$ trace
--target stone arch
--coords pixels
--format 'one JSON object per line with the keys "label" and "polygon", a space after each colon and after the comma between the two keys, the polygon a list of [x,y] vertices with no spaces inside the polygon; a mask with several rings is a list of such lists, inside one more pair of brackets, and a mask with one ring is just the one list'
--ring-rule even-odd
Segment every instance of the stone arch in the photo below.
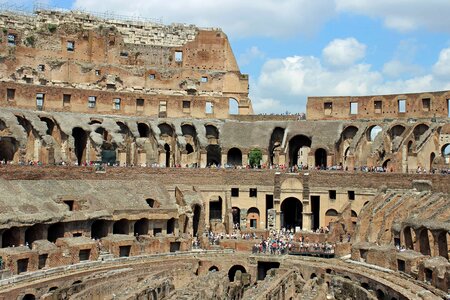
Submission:
{"label": "stone arch", "polygon": [[328,209],[325,214],[325,223],[328,227],[330,224],[330,223],[335,222],[338,218],[338,212],[334,209]]}
{"label": "stone arch", "polygon": [[327,165],[327,152],[326,150],[322,148],[318,148],[315,152],[315,166],[318,167],[326,169]]}
{"label": "stone arch", "polygon": [[175,232],[175,220],[176,222],[175,218],[172,218],[167,221],[166,230],[167,234],[174,234]]}
{"label": "stone arch", "polygon": [[74,139],[74,150],[77,160],[78,165],[82,165],[84,159],[82,158],[86,158],[86,148],[88,136],[86,132],[82,128],[78,127],[76,127],[72,129],[72,135]]}
{"label": "stone arch", "polygon": [[294,229],[298,227],[302,228],[303,206],[300,200],[294,197],[290,197],[283,200],[280,207],[282,215],[281,218],[281,224],[283,228],[290,229]]}
{"label": "stone arch", "polygon": [[430,172],[431,172],[433,168],[433,164],[436,157],[436,155],[433,151],[430,155],[430,163],[429,168]]}
{"label": "stone arch", "polygon": [[307,165],[307,157],[309,153],[311,145],[312,142],[310,138],[304,135],[300,134],[291,138],[289,142],[289,165],[291,166],[303,164],[301,165]]}
{"label": "stone arch", "polygon": [[51,242],[55,243],[58,238],[64,237],[65,228],[64,227],[64,223],[58,222],[59,223],[55,223],[49,226],[47,232],[47,240]]}
{"label": "stone arch", "polygon": [[13,138],[7,137],[2,137],[0,141],[0,161],[6,162],[13,161],[16,153],[18,149],[18,145],[17,141]]}
{"label": "stone arch", "polygon": [[423,255],[431,255],[431,251],[429,237],[429,233],[427,229],[426,228],[422,228],[424,229],[421,229],[418,235],[419,235],[419,239],[420,251]]}
{"label": "stone arch", "polygon": [[441,152],[442,156],[444,159],[445,164],[450,164],[450,143],[446,143],[448,144],[443,145],[441,149]]}
{"label": "stone arch", "polygon": [[411,140],[410,140],[407,145],[407,151],[409,155],[413,154],[413,148],[414,142]]}
{"label": "stone arch", "polygon": [[299,179],[295,178],[288,178],[284,180],[281,185],[281,191],[284,192],[290,192],[288,191],[297,192],[303,189],[303,185],[301,181]]}
{"label": "stone arch", "polygon": [[134,235],[136,236],[143,235],[147,235],[149,230],[149,219],[145,218],[140,218],[142,219],[137,220],[134,225]]}
{"label": "stone arch", "polygon": [[109,229],[108,221],[104,220],[96,220],[92,223],[91,228],[91,237],[94,239],[100,239],[107,236],[108,234],[108,227]]}
{"label": "stone arch", "polygon": [[216,266],[215,265],[211,266],[208,270],[208,272],[218,272],[219,270],[220,269]]}
{"label": "stone arch", "polygon": [[201,206],[199,204],[195,204],[193,207],[193,236],[197,236],[200,226],[200,222],[201,218],[202,210]]}
{"label": "stone arch", "polygon": [[281,147],[285,133],[285,129],[280,127],[275,127],[272,132],[271,137],[269,143],[268,154],[269,152],[269,162],[272,164],[279,164],[279,156],[281,151]]}
{"label": "stone arch", "polygon": [[219,131],[217,127],[213,125],[209,124],[205,125],[206,134],[206,138],[210,141],[211,140],[218,140],[219,138]]}
{"label": "stone arch", "polygon": [[447,237],[448,233],[446,231],[442,231],[437,234],[438,253],[438,255],[448,259],[448,253],[449,251],[448,246],[449,240],[448,242]]}
{"label": "stone arch", "polygon": [[189,143],[187,143],[186,146],[186,150],[187,154],[190,154],[194,152],[194,150],[193,146]]}
{"label": "stone arch", "polygon": [[385,300],[385,294],[381,289],[377,289],[376,293],[377,299],[381,300]]}
{"label": "stone arch", "polygon": [[160,207],[160,203],[158,201],[151,198],[148,198],[145,200],[147,204],[150,208],[156,208]]}
{"label": "stone arch", "polygon": [[345,128],[341,134],[341,140],[345,141],[343,140],[353,139],[356,135],[359,129],[356,126],[350,125],[346,127]]}
{"label": "stone arch", "polygon": [[221,149],[219,145],[209,145],[206,147],[207,155],[207,166],[211,166],[214,165],[218,166],[221,165]]}
{"label": "stone arch", "polygon": [[35,300],[36,298],[34,294],[27,294],[23,296],[22,300]]}
{"label": "stone arch", "polygon": [[243,273],[247,273],[247,272],[244,266],[240,265],[234,265],[229,269],[228,273],[228,277],[230,282],[234,282],[235,278],[236,272],[239,271]]}
{"label": "stone arch", "polygon": [[182,126],[181,124],[182,135],[185,136],[189,136],[193,138],[195,138],[197,136],[197,132],[194,126],[190,124],[183,124]]}
{"label": "stone arch", "polygon": [[240,149],[236,148],[232,148],[228,151],[227,156],[227,164],[231,166],[241,166],[243,162],[242,161],[242,153]]}
{"label": "stone arch", "polygon": [[162,136],[173,137],[174,135],[175,130],[174,130],[173,126],[172,126],[167,123],[162,123],[158,125],[158,127],[160,131],[160,136]]}
{"label": "stone arch", "polygon": [[2,237],[2,248],[17,246],[19,246],[21,244],[20,239],[20,229],[17,227],[11,227],[3,232]]}
{"label": "stone arch", "polygon": [[151,130],[150,129],[149,125],[145,123],[140,123],[142,122],[138,123],[138,127],[139,137],[143,138],[147,138],[150,137]]}
{"label": "stone arch", "polygon": [[253,229],[257,229],[260,219],[260,214],[259,209],[255,207],[252,207],[247,210],[247,221],[249,226],[248,227]]}
{"label": "stone arch", "polygon": [[402,125],[400,124],[399,124],[392,126],[389,130],[389,135],[391,139],[392,140],[393,140],[397,137],[400,137],[404,132],[406,128]]}
{"label": "stone arch", "polygon": [[119,129],[118,133],[128,136],[132,136],[132,133],[129,128],[125,123],[121,121],[117,121],[116,124],[119,128]]}
{"label": "stone arch", "polygon": [[34,241],[44,239],[44,231],[45,233],[44,226],[41,224],[36,224],[26,229],[25,234],[25,243],[28,243],[29,246],[32,247],[31,246]]}
{"label": "stone arch", "polygon": [[55,122],[51,119],[47,117],[40,117],[40,120],[45,123],[47,127],[46,134],[50,136],[52,136],[54,128],[55,128]]}
{"label": "stone arch", "polygon": [[113,234],[123,234],[128,235],[129,233],[129,221],[126,219],[121,219],[113,223]]}
{"label": "stone arch", "polygon": [[423,134],[429,129],[429,126],[426,124],[422,123],[415,126],[413,132],[414,138],[417,142]]}
{"label": "stone arch", "polygon": [[238,115],[239,113],[239,102],[234,98],[229,98],[229,115]]}
{"label": "stone arch", "polygon": [[388,159],[384,161],[382,165],[383,169],[386,169],[388,172],[391,163],[391,159]]}
{"label": "stone arch", "polygon": [[373,125],[369,127],[366,132],[366,137],[367,141],[373,142],[378,135],[383,131],[382,127],[378,125]]}

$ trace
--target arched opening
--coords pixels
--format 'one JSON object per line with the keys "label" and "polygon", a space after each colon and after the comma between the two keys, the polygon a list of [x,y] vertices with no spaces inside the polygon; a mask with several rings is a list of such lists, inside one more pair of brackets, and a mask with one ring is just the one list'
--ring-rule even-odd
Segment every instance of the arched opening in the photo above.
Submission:
{"label": "arched opening", "polygon": [[194,210],[193,208],[194,213],[193,218],[193,236],[197,236],[198,234],[200,220],[201,214],[201,206],[197,204],[195,205],[194,206]]}
{"label": "arched opening", "polygon": [[390,134],[391,140],[393,140],[397,137],[400,137],[403,133],[405,131],[405,127],[401,125],[395,125],[389,130]]}
{"label": "arched opening", "polygon": [[25,243],[29,245],[31,248],[31,246],[34,241],[44,239],[44,228],[42,224],[35,224],[27,229],[25,232]]}
{"label": "arched opening", "polygon": [[447,236],[447,232],[445,231],[443,231],[439,233],[437,237],[438,247],[438,255],[448,259],[448,251],[449,253],[448,245]]}
{"label": "arched opening", "polygon": [[6,162],[13,161],[15,153],[16,153],[17,149],[18,149],[16,140],[14,138],[2,137],[0,141],[0,161]]}
{"label": "arched opening", "polygon": [[391,160],[390,159],[386,159],[388,160],[384,161],[382,165],[383,169],[389,170],[389,168]]}
{"label": "arched opening", "polygon": [[338,212],[334,209],[328,209],[325,214],[325,224],[328,226],[330,226],[330,223],[335,222],[337,220],[338,216]]}
{"label": "arched opening", "polygon": [[51,136],[53,132],[55,125],[54,121],[46,117],[42,117],[39,119],[43,122],[45,122],[47,127],[46,134]]}
{"label": "arched opening", "polygon": [[407,146],[408,154],[409,155],[413,154],[413,141],[409,141]]}
{"label": "arched opening", "polygon": [[167,143],[164,145],[165,155],[165,165],[166,167],[170,167],[170,156],[171,154],[170,147]]}
{"label": "arched opening", "polygon": [[229,101],[229,114],[232,115],[238,115],[239,113],[239,104],[237,100],[233,98],[230,98]]}
{"label": "arched opening", "polygon": [[317,278],[317,275],[314,273],[313,272],[310,276],[310,280],[311,279]]}
{"label": "arched opening", "polygon": [[240,227],[240,208],[236,207],[232,207],[232,213],[233,223],[234,227],[239,229]]}
{"label": "arched opening", "polygon": [[146,201],[147,205],[151,208],[156,208],[160,207],[160,203],[158,201],[151,198],[147,198]]}
{"label": "arched opening", "polygon": [[167,221],[167,234],[174,234],[175,230],[175,218],[172,218]]}
{"label": "arched opening", "polygon": [[2,248],[17,246],[21,245],[20,244],[20,229],[17,227],[12,227],[12,228],[5,230],[2,235]]}
{"label": "arched opening", "polygon": [[240,149],[236,148],[232,148],[228,151],[227,156],[227,164],[231,166],[241,166],[242,164],[242,153]]}
{"label": "arched opening", "polygon": [[382,300],[386,299],[385,298],[385,295],[383,291],[379,289],[376,291],[376,293],[377,299]]}
{"label": "arched opening", "polygon": [[64,231],[65,233],[64,224],[60,222],[53,224],[48,227],[47,236],[48,241],[55,243],[58,238],[60,238],[64,237]]}
{"label": "arched opening", "polygon": [[413,239],[410,227],[406,227],[403,231],[404,235],[404,239],[405,247],[408,249],[413,250],[414,248]]}
{"label": "arched opening", "polygon": [[91,237],[94,239],[100,239],[107,236],[108,234],[108,222],[105,220],[97,220],[93,222],[91,226]]}
{"label": "arched opening", "polygon": [[113,226],[113,234],[123,234],[128,235],[129,233],[129,221],[126,219],[122,219],[120,220],[115,222]]}
{"label": "arched opening", "polygon": [[212,140],[218,140],[219,138],[219,131],[216,126],[210,125],[205,125],[206,133],[206,137],[209,141]]}
{"label": "arched opening", "polygon": [[190,154],[194,152],[194,150],[191,144],[187,143],[189,144],[186,144],[186,150],[187,154]]}
{"label": "arched opening", "polygon": [[75,127],[72,131],[72,135],[74,139],[75,154],[76,156],[78,165],[81,165],[85,157],[85,153],[87,142],[87,135],[85,131],[81,128],[79,127]]}
{"label": "arched opening", "polygon": [[285,128],[276,127],[273,131],[270,139],[268,152],[270,155],[270,163],[273,164],[279,164],[279,156],[281,149],[281,147],[285,132]]}
{"label": "arched opening", "polygon": [[358,131],[358,128],[354,126],[347,126],[343,131],[341,134],[341,139],[344,140],[353,139]]}
{"label": "arched opening", "polygon": [[259,209],[255,207],[252,207],[248,209],[247,214],[247,222],[250,224],[248,224],[251,229],[257,229],[258,227],[260,215]]}
{"label": "arched opening", "polygon": [[434,160],[436,156],[436,155],[434,152],[430,154],[430,162],[429,169],[431,173],[433,166],[433,164]]}
{"label": "arched opening", "polygon": [[164,137],[172,137],[174,134],[174,130],[172,126],[166,123],[162,123],[158,125],[158,127],[160,131],[160,136]]}
{"label": "arched opening", "polygon": [[34,300],[37,298],[32,294],[27,294],[21,299],[24,300]]}
{"label": "arched opening", "polygon": [[419,234],[420,250],[420,252],[424,255],[431,255],[430,243],[429,241],[428,230],[426,229],[422,229]]}
{"label": "arched opening", "polygon": [[375,126],[371,126],[367,131],[367,135],[366,137],[368,141],[374,141],[378,135],[382,132],[382,127],[381,127],[377,125],[373,125]]}
{"label": "arched opening", "polygon": [[320,168],[322,169],[326,169],[327,165],[327,153],[325,149],[321,148],[320,148],[315,151],[315,166]]}
{"label": "arched opening", "polygon": [[216,199],[210,199],[209,204],[209,220],[222,220],[222,199],[219,195]]}
{"label": "arched opening", "polygon": [[415,140],[418,141],[423,134],[429,129],[429,126],[425,124],[419,124],[414,128],[413,133]]}
{"label": "arched opening", "polygon": [[[126,135],[131,136],[132,134],[129,128],[125,123],[119,121],[115,123],[119,127],[119,131],[118,132],[123,135]],[[138,131],[139,133],[139,128]]]}
{"label": "arched opening", "polygon": [[302,135],[297,135],[290,139],[289,144],[289,164],[290,166],[299,165],[307,166],[308,165],[307,160],[311,145],[311,139],[306,136]]}
{"label": "arched opening", "polygon": [[357,213],[353,210],[351,210],[351,219],[353,227],[354,230],[355,228],[357,223],[358,217]]}
{"label": "arched opening", "polygon": [[302,209],[303,209],[301,201],[293,197],[291,197],[284,200],[281,205],[281,223],[284,228],[289,229],[294,229],[294,231],[296,227],[302,228]]}
{"label": "arched opening", "polygon": [[230,282],[234,282],[236,276],[236,272],[240,271],[242,273],[246,273],[246,268],[241,265],[234,265],[229,269],[228,276]]}
{"label": "arched opening", "polygon": [[219,270],[217,266],[212,266],[207,270],[210,272],[218,272]]}
{"label": "arched opening", "polygon": [[221,165],[221,149],[219,145],[209,145],[206,147],[207,153],[207,166],[217,166]]}
{"label": "arched opening", "polygon": [[450,164],[450,144],[447,144],[442,147],[442,155],[446,164]]}
{"label": "arched opening", "polygon": [[143,235],[147,235],[149,230],[149,220],[146,218],[142,218],[135,222],[134,227],[134,235],[137,236]]}
{"label": "arched opening", "polygon": [[150,137],[150,129],[148,125],[144,123],[138,123],[138,127],[139,137],[143,138],[147,138]]}

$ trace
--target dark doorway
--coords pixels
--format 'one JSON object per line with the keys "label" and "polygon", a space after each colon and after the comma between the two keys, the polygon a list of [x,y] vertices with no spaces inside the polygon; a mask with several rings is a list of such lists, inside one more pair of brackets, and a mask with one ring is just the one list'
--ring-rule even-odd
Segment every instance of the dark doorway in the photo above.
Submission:
{"label": "dark doorway", "polygon": [[278,262],[268,262],[258,261],[258,265],[257,267],[258,271],[257,280],[264,280],[266,276],[268,271],[271,269],[278,269],[280,265],[280,263]]}
{"label": "dark doorway", "polygon": [[32,244],[32,243],[37,240],[43,239],[44,237],[44,229],[42,225],[40,224],[35,224],[27,229],[25,232],[25,243],[29,245],[30,249]]}
{"label": "dark doorway", "polygon": [[79,127],[75,127],[72,131],[72,135],[74,139],[75,154],[77,158],[78,165],[81,165],[83,161],[83,158],[85,158],[85,151],[87,143],[87,135],[85,131],[81,128]]}
{"label": "dark doorway", "polygon": [[281,205],[282,220],[281,223],[284,228],[289,229],[295,229],[296,226],[302,228],[302,205],[301,201],[293,197],[291,197],[284,200]]}
{"label": "dark doorway", "polygon": [[431,255],[430,244],[428,234],[428,230],[426,229],[422,229],[419,235],[420,251],[423,255]]}
{"label": "dark doorway", "polygon": [[411,232],[411,228],[410,227],[406,227],[404,230],[404,240],[406,248],[412,250],[414,249],[413,241]]}
{"label": "dark doorway", "polygon": [[24,300],[34,300],[37,298],[32,294],[27,294],[21,299]]}
{"label": "dark doorway", "polygon": [[138,127],[139,137],[149,137],[150,135],[150,129],[148,125],[144,123],[138,123]]}
{"label": "dark doorway", "polygon": [[136,236],[143,235],[147,235],[149,230],[149,221],[147,218],[143,218],[136,221],[136,223],[134,225],[134,235]]}
{"label": "dark doorway", "polygon": [[62,223],[56,223],[49,226],[47,236],[48,241],[55,243],[58,238],[64,237],[64,224]]}
{"label": "dark doorway", "polygon": [[106,220],[97,220],[93,222],[91,226],[91,237],[95,239],[100,239],[107,236],[108,234],[108,224]]}
{"label": "dark doorway", "polygon": [[236,148],[232,148],[228,151],[227,156],[227,164],[230,166],[241,166],[242,164],[242,153],[240,149]]}
{"label": "dark doorway", "polygon": [[19,274],[25,272],[27,272],[29,260],[30,259],[26,258],[24,259],[18,259],[17,262],[17,273]]}
{"label": "dark doorway", "polygon": [[266,229],[268,225],[268,211],[271,209],[273,209],[273,195],[266,194],[266,221],[265,225],[266,223]]}
{"label": "dark doorway", "polygon": [[220,196],[219,195],[218,199],[211,199],[209,203],[209,220],[221,220],[222,218],[222,200]]}
{"label": "dark doorway", "polygon": [[129,224],[128,220],[124,219],[122,219],[120,220],[115,222],[113,226],[113,234],[129,234]]}
{"label": "dark doorway", "polygon": [[170,167],[170,147],[167,143],[164,145],[165,155],[165,165],[166,167]]}
{"label": "dark doorway", "polygon": [[197,236],[198,235],[199,225],[201,213],[201,206],[197,204],[197,205],[194,206],[193,226],[193,236]]}
{"label": "dark doorway", "polygon": [[129,257],[130,255],[131,250],[131,246],[129,245],[125,245],[127,246],[119,246],[119,257]]}
{"label": "dark doorway", "polygon": [[308,153],[300,153],[301,150],[303,152],[302,148],[306,150],[305,151],[311,147],[311,138],[310,140],[307,136],[301,135],[297,135],[290,139],[289,144],[289,166],[299,165],[299,156],[306,157]]}
{"label": "dark doorway", "polygon": [[188,154],[193,153],[194,151],[194,150],[191,144],[188,143],[186,146],[187,155]]}
{"label": "dark doorway", "polygon": [[219,145],[209,145],[206,147],[207,153],[207,166],[213,166],[213,165],[217,166],[221,164],[221,149]]}
{"label": "dark doorway", "polygon": [[170,245],[170,252],[173,252],[180,251],[180,249],[181,243],[179,242],[171,242]]}
{"label": "dark doorway", "polygon": [[320,226],[320,196],[311,196],[311,200],[312,220],[312,230],[315,230],[319,228]]}
{"label": "dark doorway", "polygon": [[321,148],[320,148],[315,151],[315,166],[320,168],[322,169],[326,169],[327,165],[327,153],[325,149]]}
{"label": "dark doorway", "polygon": [[0,161],[9,162],[7,161],[12,161],[17,150],[16,143],[15,139],[2,137],[0,141]]}
{"label": "dark doorway", "polygon": [[233,224],[236,228],[240,228],[240,208],[236,207],[232,207],[232,212]]}
{"label": "dark doorway", "polygon": [[173,234],[175,230],[175,220],[176,219],[172,218],[167,221],[167,234]]}
{"label": "dark doorway", "polygon": [[242,273],[246,273],[246,268],[241,265],[234,265],[229,269],[228,276],[230,282],[234,282],[236,273],[237,271],[241,271]]}
{"label": "dark doorway", "polygon": [[20,229],[17,227],[13,227],[3,232],[2,237],[2,248],[10,247],[15,246],[19,246],[20,242]]}

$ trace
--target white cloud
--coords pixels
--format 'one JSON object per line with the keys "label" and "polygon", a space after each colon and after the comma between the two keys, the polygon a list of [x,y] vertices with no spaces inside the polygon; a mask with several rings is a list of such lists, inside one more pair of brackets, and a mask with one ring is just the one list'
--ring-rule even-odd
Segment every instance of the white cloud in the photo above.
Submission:
{"label": "white cloud", "polygon": [[426,1],[420,0],[366,0],[336,0],[337,10],[343,12],[350,12],[383,19],[385,26],[400,31],[408,31],[415,30],[422,27],[436,31],[446,32],[450,32],[450,18],[445,17],[450,14],[450,1],[444,0],[430,0]]}
{"label": "white cloud", "polygon": [[403,62],[399,60],[393,60],[386,62],[383,66],[383,73],[389,77],[393,78],[397,78],[402,76],[405,75],[413,76],[418,75],[422,72],[422,68],[419,66],[411,63]]}
{"label": "white cloud", "polygon": [[265,53],[264,53],[256,46],[252,46],[239,56],[238,62],[241,67],[249,64],[254,60],[262,59],[265,57]]}
{"label": "white cloud", "polygon": [[346,39],[335,39],[332,41],[323,49],[322,54],[325,62],[330,65],[336,67],[345,67],[353,64],[357,61],[365,57],[366,45],[359,42],[354,38],[348,38]]}
{"label": "white cloud", "polygon": [[196,0],[172,0],[168,1],[148,0],[136,0],[127,2],[122,0],[95,1],[89,0],[76,0],[73,7],[85,9],[89,11],[113,11],[128,15],[138,15],[151,18],[163,18],[164,23],[186,23],[210,27],[220,27],[228,34],[234,36],[248,36],[252,35],[276,37],[283,36],[290,36],[300,34],[309,35],[315,32],[328,20],[335,14],[335,0],[321,0],[317,1],[303,0],[248,0],[244,1],[238,0],[216,0],[212,1]]}
{"label": "white cloud", "polygon": [[[371,65],[362,63],[355,63],[344,68],[327,67],[319,58],[312,56],[293,56],[277,59],[270,59],[264,65],[260,75],[251,86],[251,97],[272,99],[272,103],[283,103],[280,107],[275,106],[261,105],[258,101],[254,102],[254,112],[283,112],[287,110],[291,112],[305,112],[307,96],[350,96],[418,92],[450,89],[450,82],[438,76],[450,76],[450,48],[442,50],[433,70],[430,74],[412,75],[405,79],[389,80],[384,73],[373,70]],[[408,69],[412,66],[404,66],[391,61],[385,65],[386,69],[390,68],[395,69],[395,65],[400,68]]]}

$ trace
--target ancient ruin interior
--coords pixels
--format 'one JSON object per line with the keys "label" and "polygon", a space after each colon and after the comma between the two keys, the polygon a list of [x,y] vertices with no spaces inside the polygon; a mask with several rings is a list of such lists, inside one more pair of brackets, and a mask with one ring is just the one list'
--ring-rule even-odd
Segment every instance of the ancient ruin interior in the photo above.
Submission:
{"label": "ancient ruin interior", "polygon": [[[85,13],[39,10],[31,14],[0,12],[0,161],[0,299],[343,299],[448,299],[450,291],[450,91],[356,97],[309,97],[305,119],[291,115],[255,115],[249,97],[248,75],[241,73],[225,33],[216,28],[103,19]],[[273,241],[276,232],[276,245],[262,243],[263,239]]]}

